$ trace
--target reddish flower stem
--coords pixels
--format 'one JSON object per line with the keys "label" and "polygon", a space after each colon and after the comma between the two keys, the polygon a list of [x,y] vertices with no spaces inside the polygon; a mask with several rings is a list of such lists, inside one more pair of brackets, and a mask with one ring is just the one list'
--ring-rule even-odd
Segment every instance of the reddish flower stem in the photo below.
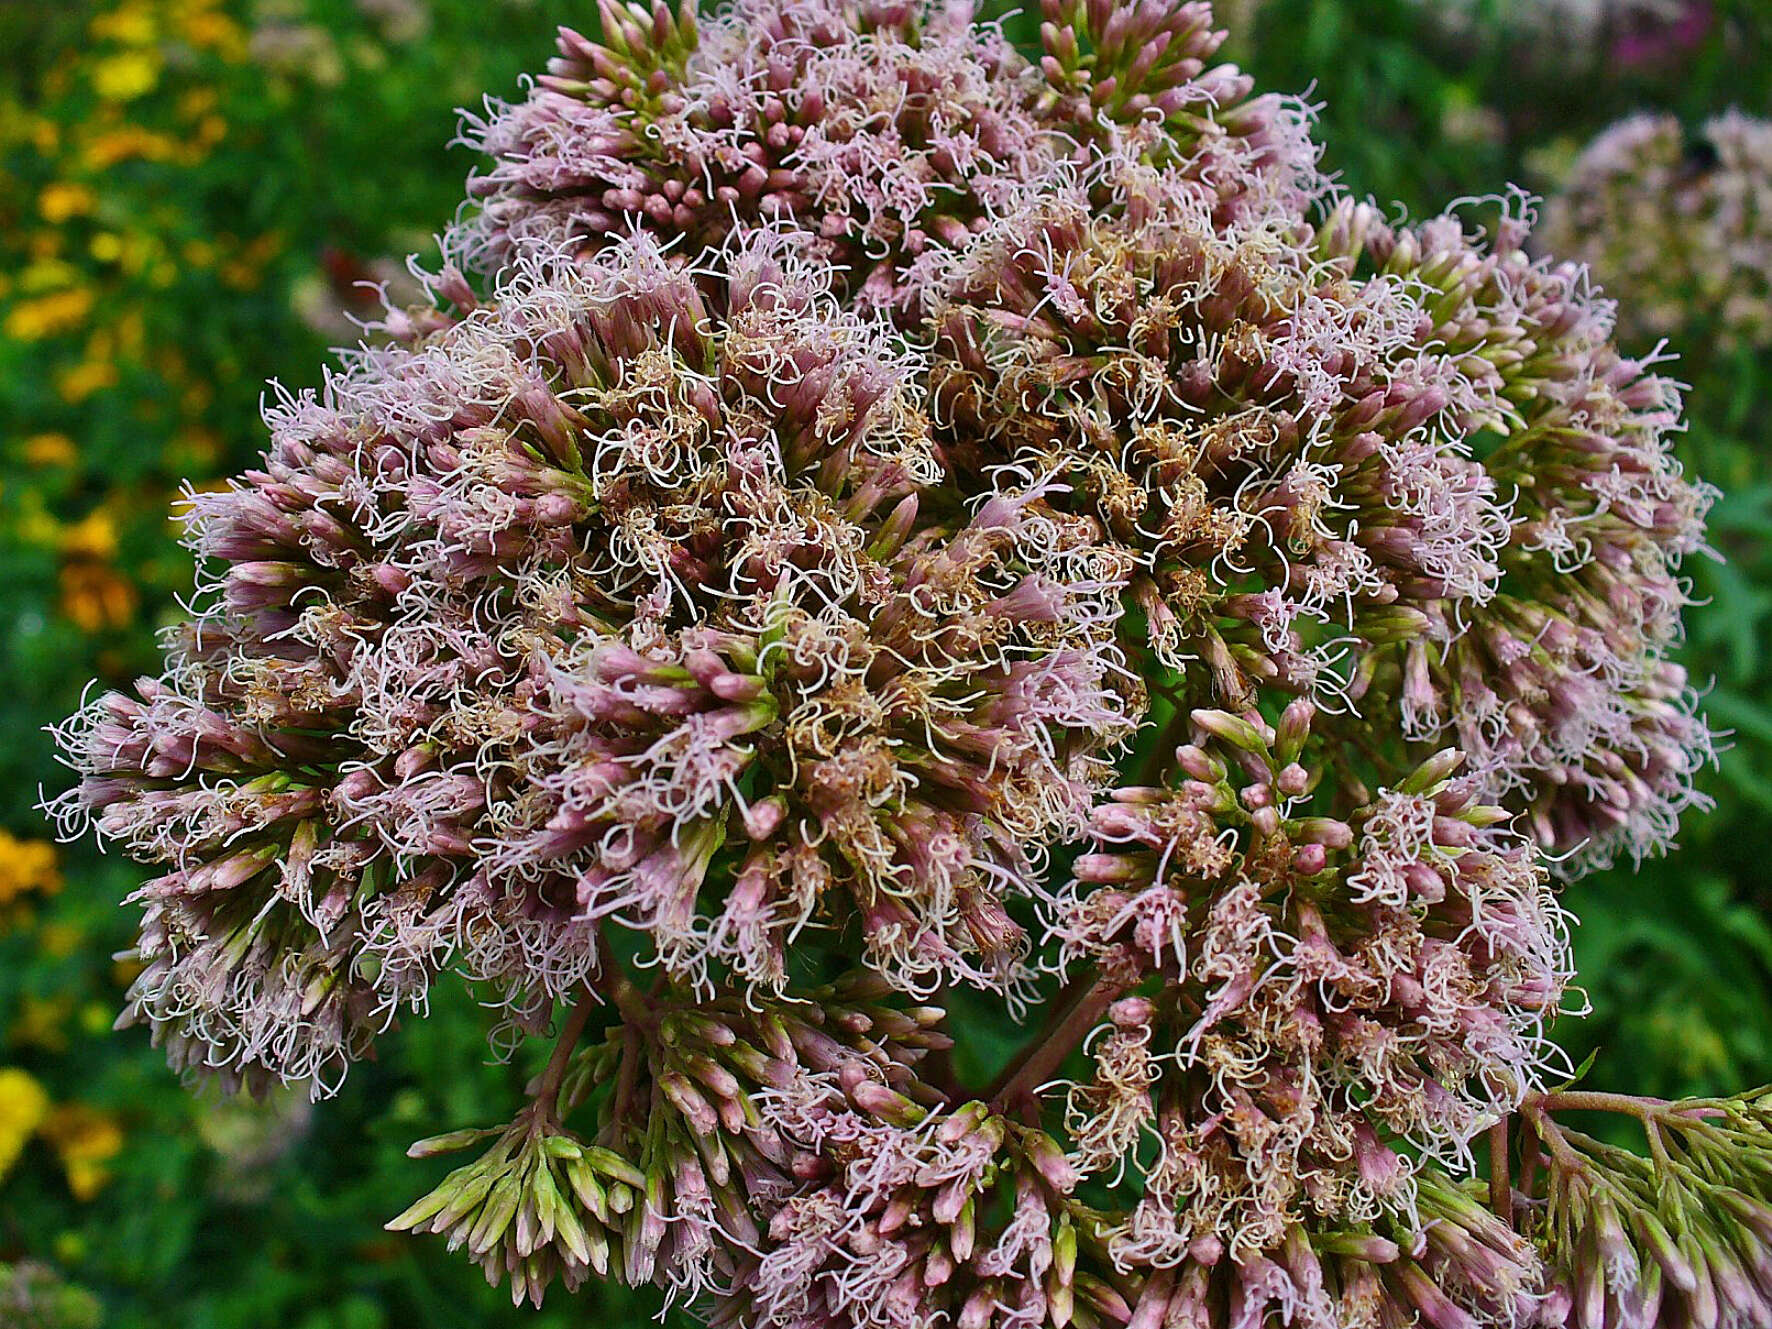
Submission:
{"label": "reddish flower stem", "polygon": [[1489,1129],[1488,1136],[1490,1159],[1489,1191],[1492,1211],[1511,1227],[1514,1222],[1510,1151],[1510,1133],[1511,1115],[1505,1115]]}
{"label": "reddish flower stem", "polygon": [[[1127,983],[1120,979],[1103,976],[1098,978],[1066,1008],[1042,1037],[1028,1048],[1017,1062],[1011,1064],[988,1093],[993,1110],[1004,1111],[1050,1078],[1071,1051],[1084,1040],[1108,1008],[1126,989]],[[1060,1004],[1082,984],[1082,979],[1074,980],[1060,997]]]}
{"label": "reddish flower stem", "polygon": [[1646,1120],[1671,1105],[1667,1100],[1593,1091],[1560,1091],[1530,1096],[1522,1105],[1522,1110],[1535,1115],[1545,1112],[1570,1111],[1590,1111],[1623,1114]]}
{"label": "reddish flower stem", "polygon": [[559,1121],[558,1100],[563,1080],[572,1054],[581,1038],[595,1003],[591,999],[591,993],[587,990],[570,1010],[549,1060],[537,1082],[535,1100],[550,1120]]}

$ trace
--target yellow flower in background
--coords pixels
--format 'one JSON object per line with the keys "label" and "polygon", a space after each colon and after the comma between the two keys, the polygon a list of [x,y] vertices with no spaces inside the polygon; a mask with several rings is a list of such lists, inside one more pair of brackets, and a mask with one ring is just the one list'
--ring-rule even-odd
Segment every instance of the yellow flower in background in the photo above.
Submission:
{"label": "yellow flower in background", "polygon": [[125,1138],[113,1115],[76,1102],[55,1107],[43,1123],[41,1132],[60,1158],[71,1193],[83,1201],[92,1199],[112,1177],[107,1165],[122,1149]]}
{"label": "yellow flower in background", "polygon": [[[214,430],[199,424],[195,424],[182,431],[169,442],[166,456],[186,471],[208,471],[213,469],[222,457],[224,446],[221,436]],[[177,533],[183,530],[182,516],[174,513],[173,532]]]}
{"label": "yellow flower in background", "polygon": [[17,303],[8,312],[4,325],[5,335],[21,341],[39,340],[67,332],[81,325],[90,313],[94,302],[94,294],[89,288],[77,287],[27,299]]}
{"label": "yellow flower in background", "polygon": [[61,553],[67,559],[107,560],[114,557],[119,545],[115,519],[108,511],[99,507],[80,520],[65,527],[60,536]]}
{"label": "yellow flower in background", "polygon": [[104,100],[120,102],[131,101],[153,90],[158,83],[163,61],[156,50],[133,49],[98,59],[91,67],[90,78],[94,91]]}
{"label": "yellow flower in background", "polygon": [[25,1145],[44,1120],[50,1108],[49,1096],[35,1078],[25,1071],[15,1068],[0,1068],[0,1178],[4,1177],[16,1162]]}
{"label": "yellow flower in background", "polygon": [[58,372],[56,378],[57,393],[69,404],[78,404],[98,390],[115,386],[119,379],[118,367],[108,361],[86,361]]}
{"label": "yellow flower in background", "polygon": [[50,257],[31,262],[19,275],[18,284],[21,293],[34,295],[71,286],[80,280],[81,274],[79,269],[65,261]]}
{"label": "yellow flower in background", "polygon": [[44,186],[38,196],[38,208],[45,221],[59,226],[74,217],[90,214],[96,204],[97,196],[89,186],[78,182],[54,181]]}
{"label": "yellow flower in background", "polygon": [[29,489],[20,491],[21,507],[14,521],[14,533],[26,544],[43,547],[58,547],[63,526],[47,508],[42,493]]}
{"label": "yellow flower in background", "polygon": [[55,958],[64,958],[71,955],[86,941],[87,935],[85,928],[74,922],[58,920],[44,921],[37,929],[36,941],[42,953]]}
{"label": "yellow flower in background", "polygon": [[95,41],[110,41],[129,46],[145,46],[156,40],[158,32],[154,14],[149,6],[144,4],[125,4],[112,11],[95,16],[89,24],[89,33]]}
{"label": "yellow flower in background", "polygon": [[57,1053],[66,1051],[70,1042],[69,1027],[74,1017],[75,997],[68,993],[42,999],[26,994],[21,999],[19,1012],[7,1033],[8,1040],[16,1047],[34,1047]]}
{"label": "yellow flower in background", "polygon": [[77,458],[77,449],[72,439],[67,434],[56,432],[46,432],[33,435],[24,440],[21,449],[22,459],[32,467],[52,467],[73,465]]}
{"label": "yellow flower in background", "polygon": [[106,1002],[92,1001],[82,1007],[78,1014],[79,1026],[84,1034],[90,1038],[104,1037],[114,1031],[114,1014],[111,1006]]}
{"label": "yellow flower in background", "polygon": [[45,840],[21,840],[0,828],[0,906],[7,905],[29,893],[53,894],[61,888],[55,845]]}

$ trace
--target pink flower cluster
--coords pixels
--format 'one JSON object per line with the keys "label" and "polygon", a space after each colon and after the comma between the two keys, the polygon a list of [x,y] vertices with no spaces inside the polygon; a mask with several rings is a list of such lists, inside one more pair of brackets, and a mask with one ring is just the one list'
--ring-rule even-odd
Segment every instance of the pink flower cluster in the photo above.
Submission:
{"label": "pink flower cluster", "polygon": [[58,808],[167,870],[142,890],[148,916],[133,1004],[186,1062],[235,1074],[330,1078],[447,966],[500,988],[518,1017],[567,996],[598,966],[594,934],[604,918],[641,932],[671,977],[705,990],[712,969],[778,990],[787,981],[786,944],[808,926],[857,925],[872,965],[912,990],[955,979],[1011,989],[1022,983],[1026,938],[1004,901],[1036,892],[1035,847],[1078,832],[1133,720],[1115,632],[1125,560],[1052,504],[1049,480],[1007,481],[971,511],[950,505],[908,356],[864,317],[841,310],[789,235],[763,230],[689,271],[642,233],[582,266],[522,266],[482,308],[464,291],[446,326],[403,345],[363,352],[327,389],[276,408],[264,468],[190,502],[190,544],[216,570],[161,679],[97,701],[66,730],[69,755],[89,776]]}
{"label": "pink flower cluster", "polygon": [[1544,243],[1555,251],[1590,264],[1611,290],[1625,300],[1621,329],[1629,339],[1646,344],[1665,337],[1684,355],[1766,349],[1772,337],[1772,121],[1731,110],[1689,135],[1674,116],[1638,113],[1608,129],[1584,150],[1548,212]]}
{"label": "pink flower cluster", "polygon": [[[1557,1011],[1570,973],[1564,930],[1542,869],[1498,809],[1480,804],[1472,781],[1445,780],[1460,756],[1450,749],[1346,819],[1304,815],[1322,774],[1299,763],[1310,743],[1311,704],[1294,701],[1275,728],[1223,712],[1194,712],[1195,742],[1180,749],[1181,788],[1121,788],[1093,816],[1094,851],[1076,860],[1074,894],[1055,925],[1070,959],[1086,956],[1139,991],[1108,1008],[1111,1031],[1097,1047],[1092,1076],[1072,1089],[1067,1109],[1079,1168],[1090,1174],[1143,1170],[1142,1196],[1109,1238],[1121,1259],[1169,1267],[1200,1241],[1222,1241],[1236,1257],[1280,1246],[1290,1226],[1308,1217],[1359,1223],[1412,1207],[1414,1162],[1428,1156],[1457,1168],[1466,1143],[1535,1088],[1548,1057],[1544,1024]],[[1138,1155],[1147,1138],[1158,1145],[1154,1164]]]}
{"label": "pink flower cluster", "polygon": [[[278,399],[262,465],[187,504],[200,592],[159,677],[93,701],[57,735],[80,781],[49,808],[152,865],[129,1009],[182,1067],[257,1091],[280,1079],[325,1093],[447,974],[497,994],[499,1047],[554,1030],[554,1051],[510,1122],[423,1140],[414,1152],[485,1148],[391,1225],[443,1234],[522,1300],[596,1275],[665,1286],[722,1325],[817,1329],[1559,1325],[1588,1246],[1533,1218],[1583,1163],[1511,1174],[1515,1121],[1551,1122],[1559,1060],[1545,1030],[1573,989],[1554,878],[1668,846],[1710,742],[1673,649],[1711,492],[1679,472],[1673,386],[1611,345],[1613,312],[1576,267],[1528,257],[1525,207],[1395,226],[1320,178],[1307,113],[1221,64],[1208,4],[1046,0],[1039,53],[1021,53],[966,6],[843,0],[742,0],[717,15],[605,4],[600,43],[571,31],[528,99],[469,125],[491,161],[421,305],[387,312],[384,343],[350,352],[320,390]],[[979,1070],[974,1017],[1051,1017],[1009,1064]],[[1487,1138],[1489,1206],[1469,1189]]]}
{"label": "pink flower cluster", "polygon": [[1205,2],[1085,0],[1053,4],[1037,62],[1018,52],[995,26],[977,24],[973,4],[935,5],[879,0],[742,0],[701,21],[687,3],[678,13],[600,0],[602,43],[562,29],[559,54],[522,104],[489,101],[486,115],[467,120],[465,140],[491,157],[491,169],[469,181],[481,209],[454,237],[471,266],[493,271],[524,251],[593,248],[637,225],[700,247],[759,224],[790,222],[809,233],[861,304],[897,308],[914,328],[946,256],[966,243],[1017,187],[1064,160],[1086,160],[1093,144],[1133,139],[1190,179],[1207,183],[1227,216],[1243,208],[1245,195],[1283,194],[1297,206],[1320,188],[1306,121],[1299,106],[1276,96],[1253,97],[1248,76],[1210,59],[1223,39]]}

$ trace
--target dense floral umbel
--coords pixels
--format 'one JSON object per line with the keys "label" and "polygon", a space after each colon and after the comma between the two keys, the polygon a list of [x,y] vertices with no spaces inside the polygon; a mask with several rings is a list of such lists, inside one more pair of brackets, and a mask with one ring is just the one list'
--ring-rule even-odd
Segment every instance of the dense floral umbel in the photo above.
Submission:
{"label": "dense floral umbel", "polygon": [[1443,350],[1472,390],[1457,422],[1497,492],[1510,495],[1510,536],[1498,555],[1494,597],[1451,632],[1437,626],[1438,650],[1407,646],[1392,690],[1405,732],[1431,741],[1454,736],[1495,800],[1524,812],[1541,846],[1561,856],[1565,874],[1659,851],[1670,843],[1683,811],[1695,801],[1692,778],[1710,756],[1710,737],[1683,668],[1667,654],[1678,643],[1690,589],[1678,571],[1683,557],[1704,550],[1704,520],[1715,491],[1684,477],[1671,445],[1681,421],[1678,388],[1653,370],[1656,360],[1624,358],[1610,341],[1615,307],[1590,289],[1586,273],[1576,265],[1527,256],[1528,217],[1508,209],[1486,233],[1474,233],[1451,215],[1407,230],[1388,226],[1369,206],[1343,204],[1322,229],[1322,249],[1352,270],[1364,262],[1419,285],[1431,320],[1421,335]]}
{"label": "dense floral umbel", "polygon": [[1154,654],[1199,698],[1245,707],[1265,688],[1333,697],[1349,690],[1349,645],[1452,635],[1463,607],[1491,599],[1509,526],[1505,503],[1481,468],[1460,453],[1457,416],[1470,393],[1457,364],[1423,349],[1424,313],[1403,279],[1353,280],[1317,263],[1294,211],[1276,204],[1232,224],[1216,219],[1214,191],[1117,153],[1030,185],[953,264],[937,316],[936,415],[954,436],[943,440],[957,465],[980,472],[1008,457],[1068,475],[1083,506],[1141,561],[1133,598],[1143,612]]}
{"label": "dense floral umbel", "polygon": [[1622,300],[1621,332],[1630,342],[1645,346],[1665,337],[1685,356],[1772,345],[1772,122],[1733,111],[1708,122],[1691,138],[1672,115],[1637,114],[1605,131],[1583,152],[1548,212],[1543,242],[1551,252],[1590,264],[1609,290]]}
{"label": "dense floral umbel", "polygon": [[673,266],[644,235],[581,268],[525,265],[486,307],[409,346],[367,351],[325,393],[278,407],[266,466],[224,493],[193,495],[190,543],[217,568],[209,609],[181,635],[167,677],[94,702],[63,735],[86,780],[59,807],[170,870],[141,892],[147,913],[132,1012],[153,1021],[181,1063],[330,1080],[446,963],[498,985],[517,1009],[567,993],[596,966],[591,934],[605,916],[639,929],[672,975],[699,984],[716,961],[750,981],[781,986],[786,940],[811,922],[859,921],[865,953],[901,984],[1014,983],[1025,940],[1001,900],[1034,891],[1033,849],[1077,829],[1112,768],[1098,755],[1129,723],[1112,638],[1123,564],[1090,544],[1087,523],[1050,512],[1040,483],[1010,484],[969,513],[938,479],[908,362],[868,322],[839,310],[787,238],[764,232],[699,271]]}
{"label": "dense floral umbel", "polygon": [[[1492,799],[1529,814],[1538,839],[1575,870],[1660,849],[1671,837],[1709,743],[1681,669],[1665,659],[1687,597],[1678,562],[1700,546],[1709,490],[1684,480],[1668,446],[1679,404],[1673,385],[1610,346],[1610,306],[1591,295],[1578,268],[1535,263],[1524,254],[1525,220],[1509,210],[1486,236],[1449,217],[1398,231],[1368,205],[1337,206],[1313,237],[1282,201],[1227,223],[1210,188],[1116,152],[1026,186],[949,266],[937,311],[933,405],[949,460],[980,475],[1007,458],[1066,478],[1077,510],[1094,516],[1140,565],[1132,590],[1157,661],[1176,671],[1189,703],[1248,707],[1263,698],[1313,697],[1342,717],[1320,727],[1348,809],[1361,801],[1361,779],[1396,780],[1443,739],[1456,738]],[[1379,748],[1380,768],[1361,770],[1360,748]],[[1376,723],[1391,738],[1360,743]]]}
{"label": "dense floral umbel", "polygon": [[1250,98],[1250,81],[1232,66],[1210,64],[1224,34],[1213,30],[1209,5],[1046,0],[1043,60],[1030,64],[994,28],[974,26],[972,4],[878,3],[873,0],[742,0],[707,20],[655,0],[651,9],[602,0],[602,43],[563,28],[559,56],[524,103],[490,103],[486,120],[469,120],[467,139],[494,159],[490,170],[470,183],[481,209],[457,239],[475,266],[496,266],[532,246],[596,245],[636,224],[702,245],[754,224],[791,219],[819,237],[820,249],[867,302],[915,310],[938,252],[959,245],[1013,186],[1075,151],[1078,139],[1134,137],[1190,175],[1218,183],[1231,210],[1246,196],[1280,192],[1297,201],[1316,186],[1313,151],[1297,108],[1275,97]]}
{"label": "dense floral umbel", "polygon": [[1177,753],[1181,788],[1122,788],[1093,817],[1094,850],[1077,859],[1074,900],[1055,925],[1072,957],[1092,956],[1101,972],[1150,992],[1116,1001],[1090,1077],[1071,1090],[1068,1113],[1078,1166],[1087,1174],[1143,1171],[1142,1195],[1111,1239],[1119,1259],[1168,1266],[1202,1240],[1222,1240],[1235,1258],[1280,1245],[1291,1225],[1316,1219],[1348,1224],[1414,1210],[1413,1161],[1429,1155],[1455,1167],[1468,1141],[1536,1086],[1547,1051],[1543,1025],[1556,1012],[1569,974],[1566,939],[1542,869],[1497,808],[1482,806],[1470,781],[1447,780],[1459,755],[1449,750],[1344,820],[1310,814],[1321,774],[1303,765],[1312,707],[1295,701],[1275,728],[1256,716],[1196,711],[1193,742]]}
{"label": "dense floral umbel", "polygon": [[[1525,210],[1505,199],[1485,229],[1454,215],[1409,227],[1328,192],[1302,111],[1211,60],[1221,38],[1204,3],[1047,0],[1037,52],[1019,53],[965,4],[742,0],[716,15],[607,6],[599,42],[571,32],[532,95],[471,129],[494,160],[422,306],[398,310],[319,392],[279,399],[265,461],[225,490],[190,495],[189,542],[205,568],[197,611],[169,640],[166,674],[93,701],[57,735],[81,780],[50,809],[153,864],[129,1008],[183,1066],[257,1089],[278,1078],[326,1090],[450,970],[492,996],[501,1051],[551,1031],[553,1049],[509,1120],[421,1140],[414,1153],[476,1152],[389,1226],[443,1235],[521,1301],[598,1276],[656,1285],[731,1329],[1407,1329],[1637,1328],[1654,1296],[1702,1329],[1761,1322],[1769,1254],[1763,1100],[1623,1107],[1652,1126],[1650,1163],[1605,1153],[1557,1115],[1605,1105],[1567,1087],[1546,1028],[1575,989],[1553,878],[1669,843],[1709,740],[1673,650],[1710,494],[1673,461],[1678,394],[1611,344],[1613,313],[1577,268],[1527,256]],[[1019,1018],[1054,978],[1046,1026],[1001,1066],[972,1024],[993,1005]]]}

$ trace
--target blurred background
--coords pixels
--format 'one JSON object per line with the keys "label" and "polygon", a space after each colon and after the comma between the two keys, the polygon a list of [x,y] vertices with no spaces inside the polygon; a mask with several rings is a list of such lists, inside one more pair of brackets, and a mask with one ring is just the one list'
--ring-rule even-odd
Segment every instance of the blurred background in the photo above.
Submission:
{"label": "blurred background", "polygon": [[[317,384],[326,354],[380,303],[360,283],[387,283],[396,302],[415,295],[402,263],[454,214],[472,158],[450,146],[458,107],[520,93],[519,74],[544,64],[556,22],[595,29],[594,5],[562,0],[0,0],[0,1325],[7,1329],[390,1329],[646,1323],[657,1298],[599,1289],[520,1313],[435,1241],[389,1237],[380,1226],[445,1170],[402,1157],[410,1139],[503,1116],[522,1073],[489,1063],[469,997],[404,1030],[328,1104],[227,1102],[185,1091],[139,1029],[113,1035],[133,912],[118,907],[138,873],[87,845],[55,846],[33,805],[63,783],[42,728],[73,709],[88,678],[114,685],[153,667],[156,634],[192,575],[167,513],[183,479],[201,487],[251,462],[263,383]],[[1772,0],[1226,0],[1227,55],[1274,89],[1319,103],[1326,164],[1352,192],[1423,215],[1513,182],[1548,200],[1543,238],[1555,253],[1583,257],[1630,312],[1620,334],[1633,353],[1667,342],[1690,389],[1686,463],[1726,491],[1712,522],[1720,561],[1689,566],[1702,597],[1684,654],[1728,746],[1704,783],[1716,809],[1689,822],[1674,858],[1590,877],[1569,893],[1593,1016],[1563,1031],[1578,1060],[1600,1048],[1590,1085],[1666,1095],[1727,1091],[1772,1080],[1772,308],[1772,41]]]}

